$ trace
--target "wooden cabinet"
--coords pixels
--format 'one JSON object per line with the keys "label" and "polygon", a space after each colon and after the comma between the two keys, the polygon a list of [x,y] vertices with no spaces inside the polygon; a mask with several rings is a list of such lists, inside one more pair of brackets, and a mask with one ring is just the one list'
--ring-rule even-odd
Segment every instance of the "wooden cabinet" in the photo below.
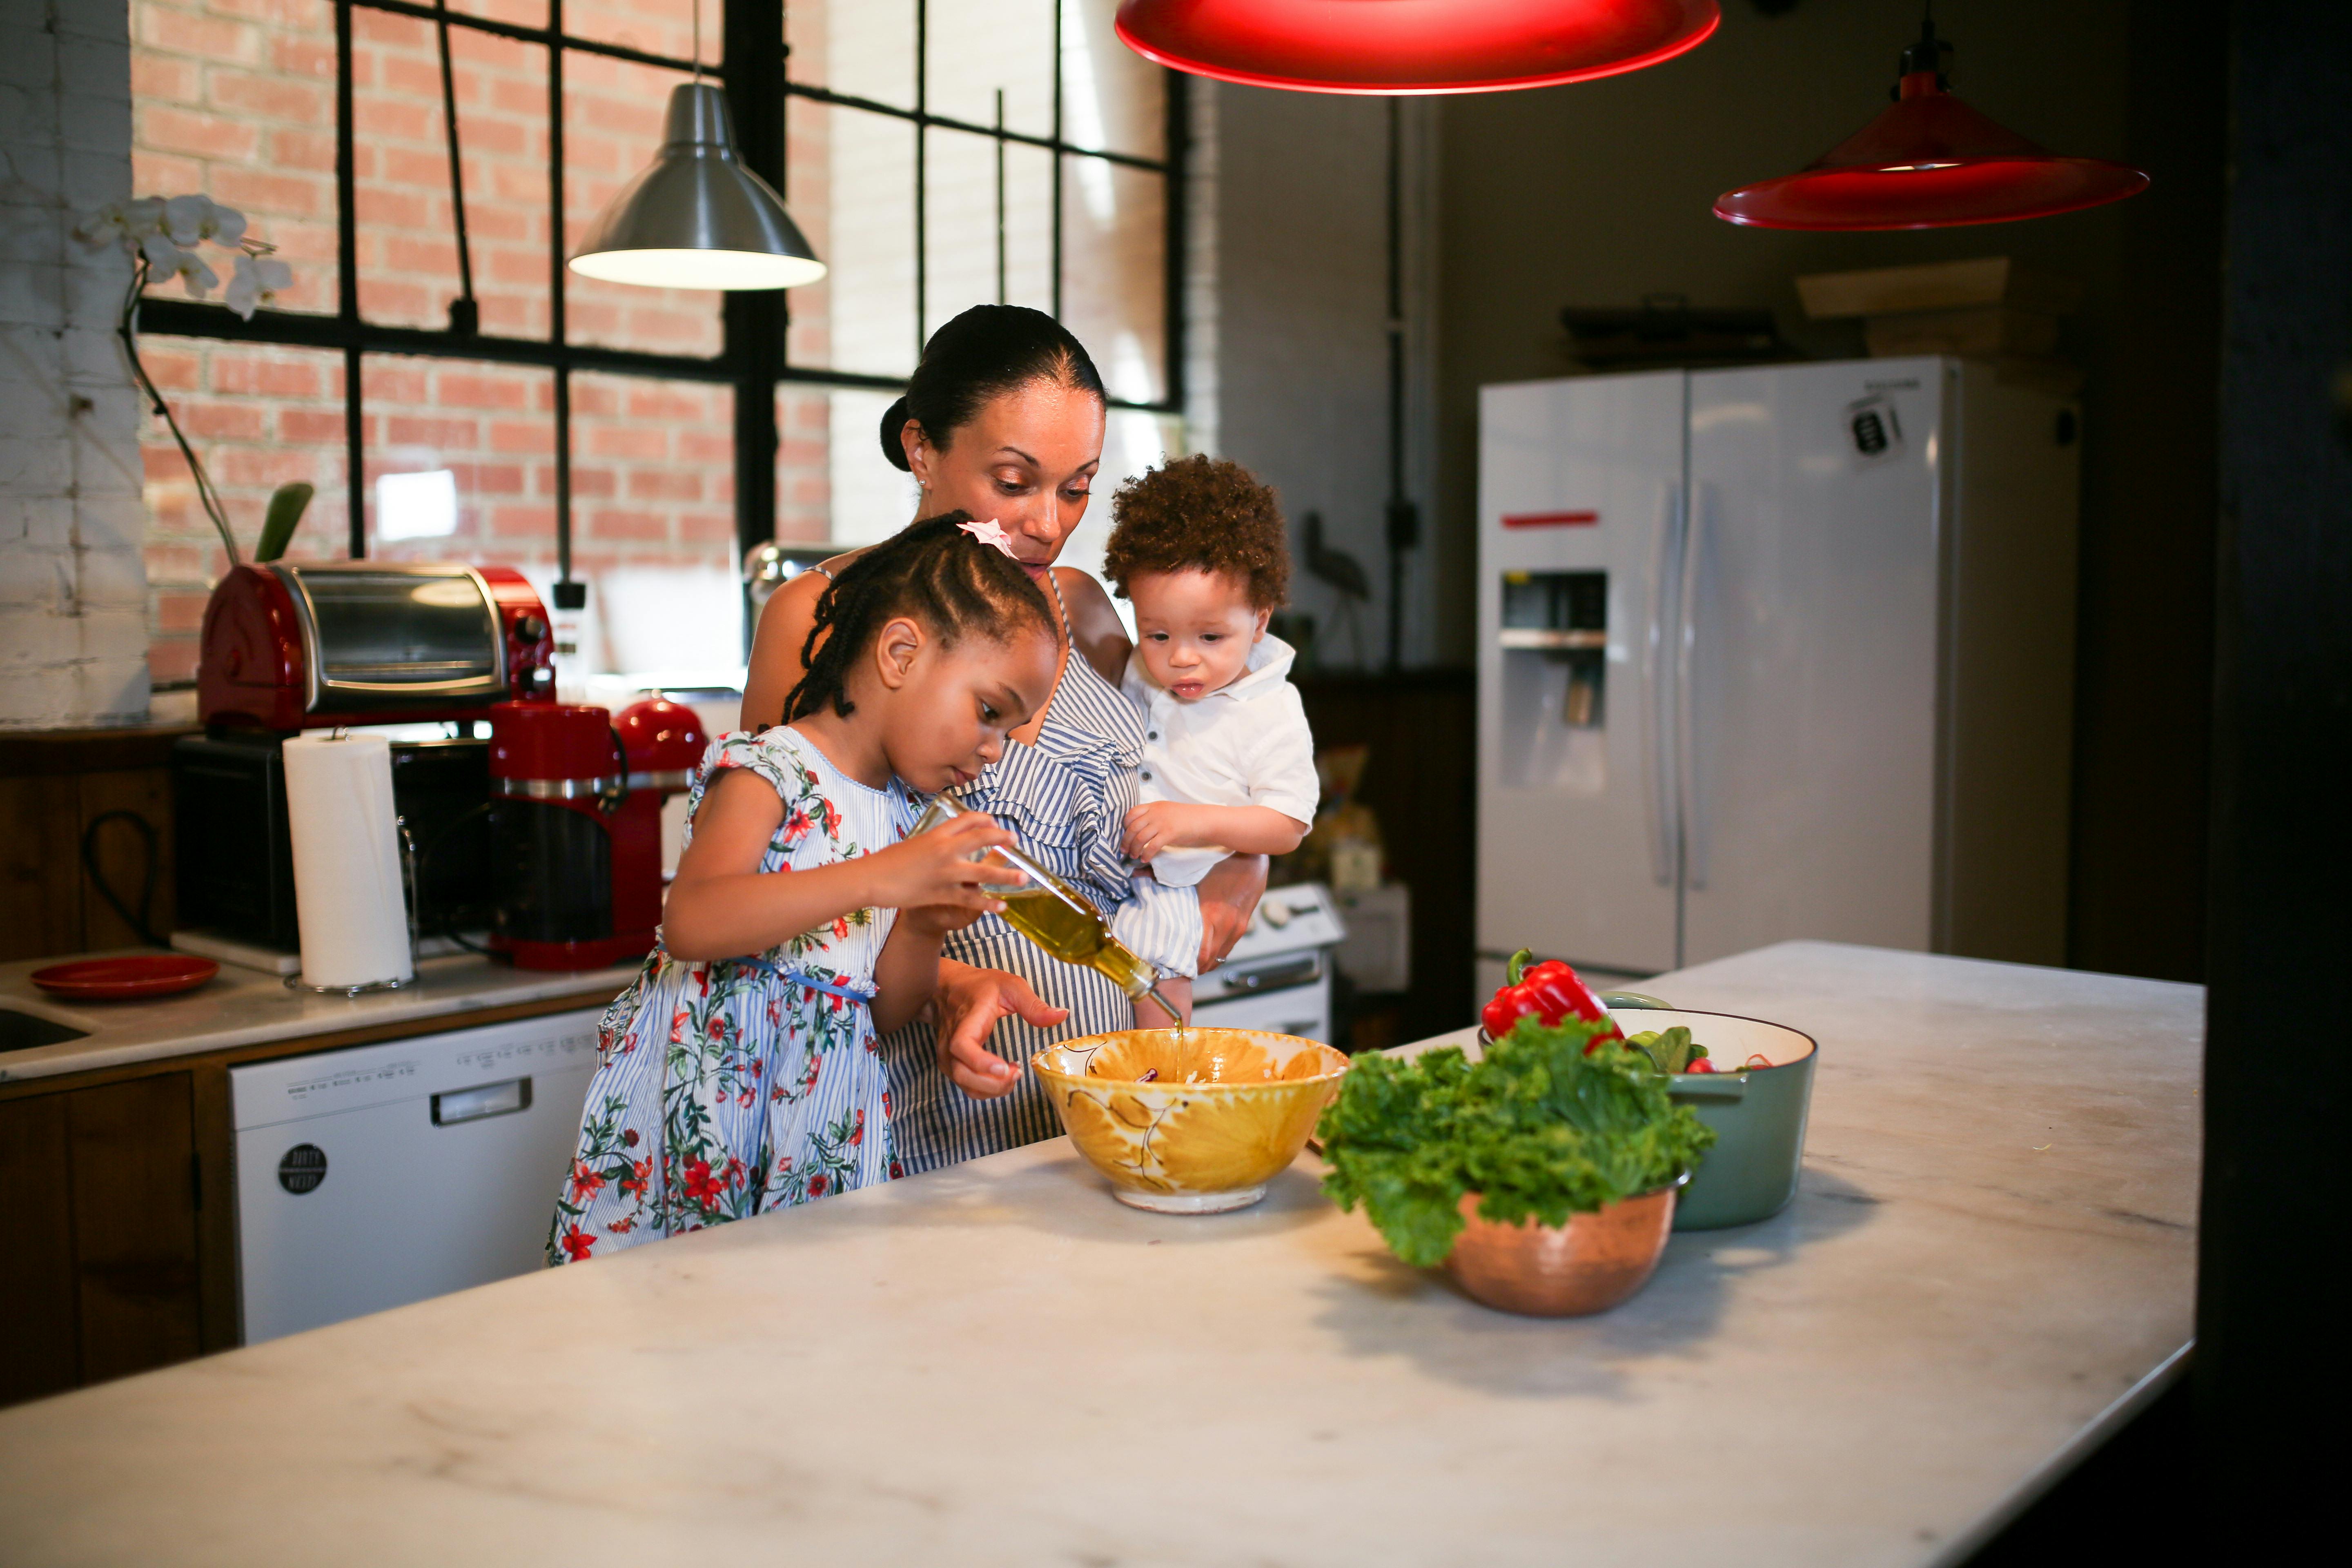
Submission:
{"label": "wooden cabinet", "polygon": [[154,879],[148,926],[165,934],[174,926],[174,853],[170,759],[172,744],[189,726],[147,726],[107,731],[13,732],[0,736],[0,962],[139,945],[140,936],[100,895],[81,858],[82,840],[100,817],[125,811],[147,825],[148,834],[122,820],[108,822],[90,844],[106,885],[134,912],[147,878]]}
{"label": "wooden cabinet", "polygon": [[121,1066],[55,1079],[0,1079],[0,1406],[236,1347],[240,1340],[230,1068],[243,1064],[576,1010],[609,998],[608,984],[586,991]]}
{"label": "wooden cabinet", "polygon": [[198,1255],[201,1203],[191,1074],[170,1071],[85,1088],[0,1101],[0,1184],[10,1212],[0,1225],[0,1279],[6,1280],[0,1333],[0,1405],[192,1358],[207,1343]]}

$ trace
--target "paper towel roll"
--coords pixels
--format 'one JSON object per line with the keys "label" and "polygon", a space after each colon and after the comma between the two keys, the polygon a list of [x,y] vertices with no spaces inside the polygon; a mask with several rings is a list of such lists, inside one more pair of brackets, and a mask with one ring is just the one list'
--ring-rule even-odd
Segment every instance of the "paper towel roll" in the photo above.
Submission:
{"label": "paper towel roll", "polygon": [[303,984],[320,986],[352,986],[406,980],[413,975],[388,742],[383,736],[311,732],[287,739],[283,750]]}

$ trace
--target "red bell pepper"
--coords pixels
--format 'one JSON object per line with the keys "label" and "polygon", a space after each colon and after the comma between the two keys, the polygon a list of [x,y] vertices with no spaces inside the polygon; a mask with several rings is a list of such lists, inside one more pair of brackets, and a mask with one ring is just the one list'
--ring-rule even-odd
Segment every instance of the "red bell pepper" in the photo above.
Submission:
{"label": "red bell pepper", "polygon": [[1531,951],[1522,949],[1510,959],[1507,983],[1482,1010],[1482,1021],[1489,1037],[1497,1039],[1507,1034],[1520,1018],[1533,1016],[1548,1026],[1556,1026],[1569,1016],[1608,1026],[1587,1047],[1588,1053],[1605,1039],[1623,1039],[1622,1034],[1600,1001],[1565,962],[1548,961],[1528,966]]}

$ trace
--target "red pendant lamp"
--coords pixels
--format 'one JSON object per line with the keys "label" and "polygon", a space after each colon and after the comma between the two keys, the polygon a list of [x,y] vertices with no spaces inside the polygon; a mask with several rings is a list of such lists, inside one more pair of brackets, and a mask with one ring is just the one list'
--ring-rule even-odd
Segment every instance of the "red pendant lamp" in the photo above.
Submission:
{"label": "red pendant lamp", "polygon": [[1172,69],[1244,84],[1297,90],[1389,95],[1465,92],[1550,86],[1641,69],[1689,50],[1706,39],[1721,21],[1717,0],[1125,0],[1117,13],[1117,33],[1136,53]]}
{"label": "red pendant lamp", "polygon": [[1896,101],[1868,125],[1801,172],[1727,192],[1714,203],[1714,215],[1736,225],[1801,230],[1879,230],[1928,228],[2004,222],[2071,212],[2128,197],[2147,187],[2147,174],[2117,162],[2058,155],[2000,126],[1952,95],[1941,69],[1941,53],[1951,47],[1937,38],[1931,16],[1924,22],[1920,40],[1902,53]]}

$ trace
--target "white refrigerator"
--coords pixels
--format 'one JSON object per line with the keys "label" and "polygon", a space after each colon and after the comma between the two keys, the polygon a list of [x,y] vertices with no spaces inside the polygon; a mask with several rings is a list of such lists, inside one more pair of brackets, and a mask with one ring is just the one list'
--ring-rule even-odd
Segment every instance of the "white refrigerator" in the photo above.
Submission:
{"label": "white refrigerator", "polygon": [[1789,939],[1818,938],[2050,964],[2063,960],[2074,669],[2079,413],[2069,399],[1998,384],[1991,366],[1937,357],[1593,376],[1483,387],[1480,410],[1478,944],[1484,975],[1518,947],[1599,970],[1649,973]]}

